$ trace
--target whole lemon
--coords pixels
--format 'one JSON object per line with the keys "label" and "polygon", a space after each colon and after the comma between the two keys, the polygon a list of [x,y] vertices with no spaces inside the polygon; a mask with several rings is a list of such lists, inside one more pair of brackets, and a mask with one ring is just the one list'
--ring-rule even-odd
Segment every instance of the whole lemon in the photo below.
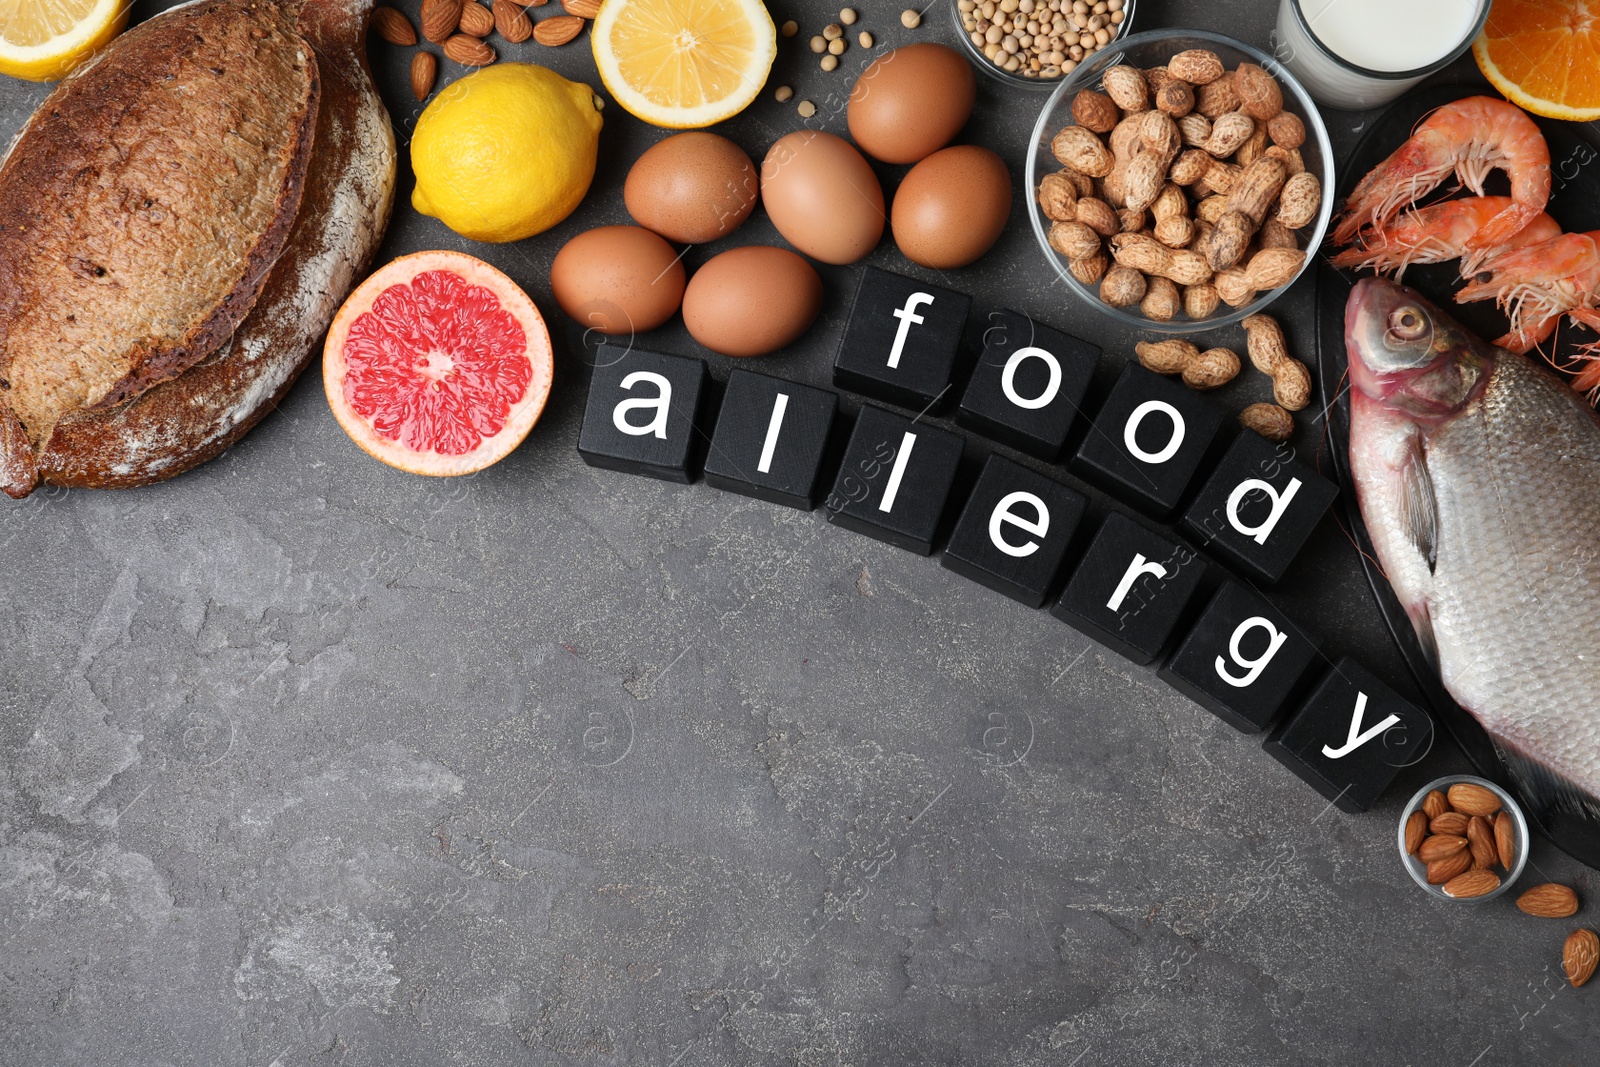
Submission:
{"label": "whole lemon", "polygon": [[409,149],[416,180],[411,204],[422,214],[437,218],[463,237],[486,242],[509,242],[537,234],[559,223],[577,207],[589,188],[596,166],[601,102],[590,88],[538,65],[506,63],[480,70],[444,88],[419,117]]}

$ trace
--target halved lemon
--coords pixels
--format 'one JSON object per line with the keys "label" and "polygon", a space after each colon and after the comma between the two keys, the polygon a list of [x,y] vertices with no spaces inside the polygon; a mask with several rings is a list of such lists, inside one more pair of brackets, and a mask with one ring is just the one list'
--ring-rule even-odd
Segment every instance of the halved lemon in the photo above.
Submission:
{"label": "halved lemon", "polygon": [[0,0],[0,74],[32,81],[53,81],[64,77],[121,32],[127,22],[131,0]]}
{"label": "halved lemon", "polygon": [[760,94],[776,55],[776,29],[761,0],[603,0],[591,30],[593,50],[602,81],[620,105],[636,117],[658,126],[677,129],[705,127],[738,114]]}
{"label": "halved lemon", "polygon": [[1493,0],[1488,21],[1473,46],[1474,57],[1489,81],[1513,103],[1539,116],[1572,121],[1590,121],[1600,118],[1600,0]]}

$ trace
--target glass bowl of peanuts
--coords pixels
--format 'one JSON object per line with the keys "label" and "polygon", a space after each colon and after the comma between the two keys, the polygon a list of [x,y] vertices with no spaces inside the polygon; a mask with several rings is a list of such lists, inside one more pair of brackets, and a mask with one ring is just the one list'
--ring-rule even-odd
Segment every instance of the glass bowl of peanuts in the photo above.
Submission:
{"label": "glass bowl of peanuts", "polygon": [[1106,316],[1147,334],[1183,334],[1235,324],[1269,305],[1300,276],[1321,244],[1331,217],[1334,164],[1327,131],[1310,96],[1273,58],[1247,44],[1206,31],[1174,29],[1132,34],[1093,54],[1060,81],[1039,115],[1025,175],[1032,197],[1031,220],[1039,247],[1065,287]]}
{"label": "glass bowl of peanuts", "polygon": [[1398,846],[1402,862],[1416,883],[1436,899],[1474,903],[1486,901],[1506,892],[1519,878],[1527,861],[1530,828],[1519,805],[1505,789],[1487,779],[1454,774],[1431,782],[1419,789],[1403,809],[1398,830]]}
{"label": "glass bowl of peanuts", "polygon": [[951,0],[950,6],[958,36],[977,68],[1001,82],[1031,89],[1051,89],[1093,55],[1129,33],[1136,0]]}

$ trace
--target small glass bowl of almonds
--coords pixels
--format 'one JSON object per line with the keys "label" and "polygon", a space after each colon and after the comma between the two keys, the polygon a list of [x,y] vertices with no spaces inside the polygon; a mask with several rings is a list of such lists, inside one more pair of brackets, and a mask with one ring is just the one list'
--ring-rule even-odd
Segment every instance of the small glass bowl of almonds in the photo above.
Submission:
{"label": "small glass bowl of almonds", "polygon": [[1529,830],[1526,818],[1516,800],[1500,786],[1483,778],[1455,775],[1438,779],[1421,788],[1406,805],[1399,822],[1398,845],[1402,861],[1417,884],[1437,899],[1460,902],[1483,902],[1504,893],[1517,881],[1527,861]]}
{"label": "small glass bowl of almonds", "polygon": [[1235,324],[1269,305],[1303,273],[1323,239],[1332,214],[1333,156],[1326,128],[1307,92],[1271,56],[1229,37],[1197,30],[1160,30],[1131,35],[1092,55],[1062,79],[1040,113],[1026,167],[1033,229],[1047,262],[1070,291],[1108,317],[1144,333],[1183,334]]}
{"label": "small glass bowl of almonds", "polygon": [[1136,0],[950,0],[956,32],[978,69],[1005,83],[1032,89],[1051,89],[1093,55],[1129,33]]}

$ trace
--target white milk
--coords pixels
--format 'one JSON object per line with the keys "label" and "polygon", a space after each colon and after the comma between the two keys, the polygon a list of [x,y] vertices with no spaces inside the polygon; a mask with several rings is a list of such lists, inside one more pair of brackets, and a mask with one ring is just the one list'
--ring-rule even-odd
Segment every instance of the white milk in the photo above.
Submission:
{"label": "white milk", "polygon": [[[1459,54],[1477,33],[1487,9],[1487,0],[1281,0],[1275,44],[1278,58],[1319,102],[1338,108],[1365,109],[1393,99]],[[1410,78],[1386,77],[1382,74],[1417,72]]]}

